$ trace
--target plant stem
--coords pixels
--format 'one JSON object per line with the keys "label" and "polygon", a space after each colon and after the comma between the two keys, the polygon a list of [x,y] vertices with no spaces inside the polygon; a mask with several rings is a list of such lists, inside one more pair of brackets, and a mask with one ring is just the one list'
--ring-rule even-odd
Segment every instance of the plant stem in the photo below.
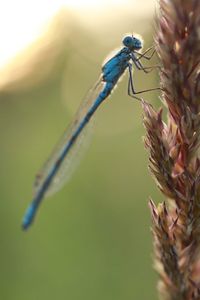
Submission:
{"label": "plant stem", "polygon": [[150,204],[152,214],[155,256],[155,265],[160,277],[159,288],[161,299],[170,300],[192,300],[200,299],[200,160],[198,151],[200,143],[200,74],[199,70],[200,54],[200,0],[160,0],[160,14],[157,20],[157,31],[155,40],[157,52],[163,67],[160,76],[162,91],[162,100],[167,108],[167,124],[162,119],[162,110],[155,111],[151,105],[143,102],[144,124],[147,132],[145,140],[145,144],[149,151],[150,168],[161,191],[167,199],[167,204],[163,203],[156,206],[151,199]]}

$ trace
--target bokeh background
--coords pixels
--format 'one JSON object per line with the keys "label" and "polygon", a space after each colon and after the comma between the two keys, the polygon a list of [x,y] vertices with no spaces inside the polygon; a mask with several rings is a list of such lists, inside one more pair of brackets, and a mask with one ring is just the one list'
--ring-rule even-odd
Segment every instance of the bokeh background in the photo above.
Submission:
{"label": "bokeh background", "polygon": [[[35,176],[73,116],[81,100],[99,76],[102,63],[111,50],[121,46],[123,34],[129,32],[136,32],[142,35],[145,42],[144,49],[153,44],[154,17],[157,10],[157,0],[129,1],[77,1],[7,1],[1,4],[0,21],[1,32],[0,71],[0,210],[0,298],[6,300],[41,300],[48,299],[93,300],[156,299],[156,283],[157,279],[152,267],[152,238],[150,229],[151,219],[147,201],[150,196],[157,202],[161,201],[161,197],[148,170],[148,158],[142,138],[144,134],[140,104],[127,96],[127,73],[110,98],[101,106],[96,114],[93,137],[86,153],[68,184],[59,192],[43,202],[34,224],[27,233],[21,230],[22,217],[32,196],[32,186]],[[159,82],[156,70],[149,75],[136,71],[134,75],[135,85],[137,90],[158,86]],[[157,92],[146,93],[143,97],[157,108],[160,104]],[[158,63],[156,56],[150,64]]]}

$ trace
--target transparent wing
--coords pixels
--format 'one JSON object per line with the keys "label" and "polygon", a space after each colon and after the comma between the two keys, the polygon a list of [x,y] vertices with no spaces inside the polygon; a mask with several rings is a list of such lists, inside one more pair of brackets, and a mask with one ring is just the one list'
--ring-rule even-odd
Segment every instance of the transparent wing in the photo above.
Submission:
{"label": "transparent wing", "polygon": [[[42,187],[50,171],[55,164],[59,158],[63,148],[71,137],[79,125],[80,122],[84,117],[89,109],[95,101],[97,97],[103,88],[104,84],[100,78],[94,87],[88,93],[84,100],[81,104],[71,124],[64,133],[60,140],[53,151],[50,157],[46,162],[41,170],[36,176],[34,184],[34,194],[37,194]],[[91,131],[93,120],[90,121],[85,127],[80,134],[62,162],[58,171],[51,182],[45,194],[45,197],[51,195],[59,190],[67,181],[70,177],[74,169],[77,165],[84,152],[85,147],[85,143],[86,138]]]}

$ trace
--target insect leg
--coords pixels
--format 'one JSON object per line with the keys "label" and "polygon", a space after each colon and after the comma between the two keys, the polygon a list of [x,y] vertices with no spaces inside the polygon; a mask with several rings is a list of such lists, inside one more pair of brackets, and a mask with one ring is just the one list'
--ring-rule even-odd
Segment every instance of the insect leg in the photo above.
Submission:
{"label": "insect leg", "polygon": [[[142,58],[146,58],[144,59],[150,60],[152,58],[156,51],[155,50],[153,46],[149,48],[144,52],[142,53],[135,51],[133,52],[136,53],[139,57],[136,59],[139,60]],[[154,49],[152,53],[151,52],[150,56],[145,55],[151,50]]]}
{"label": "insect leg", "polygon": [[138,100],[142,101],[142,98],[137,97],[136,95],[139,94],[151,91],[160,90],[161,88],[157,87],[159,88],[145,89],[147,90],[135,91],[135,90],[133,82],[132,69],[132,64],[129,63],[128,67],[129,73],[128,90],[128,95]]}

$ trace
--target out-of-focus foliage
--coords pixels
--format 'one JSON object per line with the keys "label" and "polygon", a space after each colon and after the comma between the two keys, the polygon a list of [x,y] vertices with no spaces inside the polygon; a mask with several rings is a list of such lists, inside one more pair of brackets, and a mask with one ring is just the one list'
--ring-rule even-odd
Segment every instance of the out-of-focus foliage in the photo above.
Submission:
{"label": "out-of-focus foliage", "polygon": [[[88,151],[70,182],[56,195],[44,201],[36,220],[29,232],[23,233],[20,227],[22,216],[31,198],[32,182],[36,173],[50,153],[52,148],[69,122],[84,95],[99,76],[101,64],[107,54],[121,44],[122,35],[132,29],[142,35],[146,41],[145,48],[152,44],[151,19],[126,21],[125,15],[118,18],[122,21],[109,28],[102,27],[97,34],[80,24],[71,15],[61,14],[57,18],[48,34],[31,48],[18,57],[0,79],[0,136],[1,140],[0,155],[1,164],[0,181],[0,263],[1,267],[0,278],[0,290],[1,300],[19,300],[70,299],[74,300],[107,299],[155,299],[155,278],[151,258],[150,214],[147,205],[149,195],[158,200],[160,196],[153,183],[147,169],[147,158],[142,140],[143,132],[140,104],[127,96],[127,74],[113,94],[102,106],[97,113],[94,138]],[[149,75],[134,71],[136,90],[157,86],[156,72]],[[156,93],[148,93],[143,97],[150,102],[158,102]]]}

